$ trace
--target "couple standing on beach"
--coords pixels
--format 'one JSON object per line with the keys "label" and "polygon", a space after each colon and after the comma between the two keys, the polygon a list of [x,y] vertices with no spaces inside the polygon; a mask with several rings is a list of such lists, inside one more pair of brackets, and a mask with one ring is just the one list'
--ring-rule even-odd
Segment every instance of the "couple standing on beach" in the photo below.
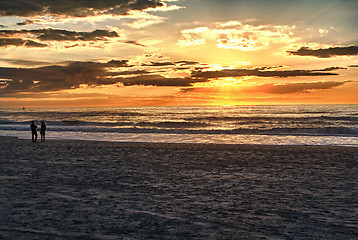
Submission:
{"label": "couple standing on beach", "polygon": [[[37,142],[37,125],[33,122],[35,121],[32,121],[30,127],[32,134],[32,142],[35,143]],[[46,126],[44,122],[45,121],[41,121],[41,128],[39,129],[41,137],[41,142],[45,141],[45,138]]]}

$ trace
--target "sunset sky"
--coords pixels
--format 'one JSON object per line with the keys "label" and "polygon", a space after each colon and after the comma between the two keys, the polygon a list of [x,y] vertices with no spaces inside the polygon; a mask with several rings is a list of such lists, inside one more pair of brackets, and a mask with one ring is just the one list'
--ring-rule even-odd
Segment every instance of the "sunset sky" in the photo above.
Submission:
{"label": "sunset sky", "polygon": [[256,104],[358,104],[358,0],[138,0],[0,0],[0,107],[85,106],[155,106],[178,105],[231,105]]}

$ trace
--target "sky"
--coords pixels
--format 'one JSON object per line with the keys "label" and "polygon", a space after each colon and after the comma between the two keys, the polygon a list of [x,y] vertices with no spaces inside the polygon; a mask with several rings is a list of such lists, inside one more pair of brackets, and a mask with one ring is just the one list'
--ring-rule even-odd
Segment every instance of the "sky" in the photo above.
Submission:
{"label": "sky", "polygon": [[358,104],[358,1],[354,0],[163,0],[17,0],[0,0],[0,107],[58,107],[81,106],[176,106],[199,105],[297,104]]}

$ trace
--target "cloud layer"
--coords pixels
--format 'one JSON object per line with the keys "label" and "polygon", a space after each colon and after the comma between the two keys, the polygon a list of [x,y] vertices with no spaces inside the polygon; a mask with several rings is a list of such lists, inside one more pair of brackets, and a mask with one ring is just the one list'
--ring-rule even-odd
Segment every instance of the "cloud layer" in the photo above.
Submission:
{"label": "cloud layer", "polygon": [[93,16],[101,14],[127,15],[130,10],[144,10],[150,8],[162,7],[163,3],[158,0],[107,0],[103,1],[95,0],[78,1],[68,0],[13,0],[9,1],[0,1],[0,16],[16,16],[29,17],[40,16],[48,14],[75,17],[80,17]]}
{"label": "cloud layer", "polygon": [[13,46],[36,47],[44,47],[48,46],[47,42],[50,41],[104,41],[111,38],[115,38],[120,36],[114,31],[102,30],[97,30],[90,32],[80,32],[64,30],[54,29],[48,28],[50,29],[24,30],[0,30],[0,46]]}
{"label": "cloud layer", "polygon": [[[195,83],[208,82],[215,78],[236,77],[254,76],[261,77],[287,77],[310,76],[322,76],[337,75],[339,74],[330,72],[342,68],[338,67],[331,67],[318,70],[294,70],[280,71],[270,67],[254,69],[233,69],[217,71],[196,71],[192,70],[191,74],[187,72],[191,70],[204,65],[197,62],[184,60],[175,62],[163,61],[162,62],[152,61],[146,64],[140,62],[135,65],[130,64],[128,60],[112,60],[108,62],[83,62],[77,61],[68,62],[62,65],[52,65],[34,68],[0,68],[0,93],[3,95],[11,95],[19,93],[32,92],[44,92],[65,90],[83,87],[90,87],[107,85],[130,86],[137,85],[148,86],[193,87]],[[301,83],[291,84],[270,84],[249,88],[251,92],[282,93],[304,92],[310,89],[328,89],[339,86],[346,82],[330,82]]]}
{"label": "cloud layer", "polygon": [[[140,85],[163,86],[176,86],[180,87],[191,86],[196,82],[204,82],[208,80],[185,77],[176,77],[172,78],[163,76],[151,71],[143,70],[131,70],[134,66],[128,64],[128,60],[112,60],[106,63],[90,62],[69,62],[64,65],[54,65],[36,68],[0,68],[0,93],[4,95],[22,92],[37,92],[56,91],[79,88],[81,85],[92,86],[98,86],[112,84],[117,84],[125,86]],[[173,67],[179,66],[187,61],[181,61],[178,63],[172,63]],[[159,66],[159,64],[153,64]]]}
{"label": "cloud layer", "polygon": [[343,85],[343,84],[351,82],[352,81],[345,81],[341,82],[333,81],[328,81],[326,82],[319,82],[297,83],[275,84],[266,84],[253,87],[248,89],[246,92],[258,92],[274,94],[280,94],[301,93],[308,93],[313,90],[319,90],[330,89]]}
{"label": "cloud layer", "polygon": [[196,71],[192,72],[192,77],[199,78],[212,78],[235,77],[251,76],[264,77],[287,77],[310,76],[318,76],[339,75],[336,73],[327,72],[327,71],[336,70],[336,66],[331,68],[327,68],[320,70],[288,70],[284,71],[272,70],[266,71],[268,70],[248,69],[234,69],[215,71]]}
{"label": "cloud layer", "polygon": [[25,39],[13,38],[0,38],[0,47],[13,46],[31,47],[46,47],[49,45],[45,44],[44,44],[30,40]]}
{"label": "cloud layer", "polygon": [[328,58],[338,56],[349,56],[358,55],[358,47],[356,46],[350,46],[348,47],[334,47],[326,49],[318,49],[314,50],[307,47],[303,47],[296,51],[289,51],[287,52],[293,55],[304,56],[312,56],[320,58]]}
{"label": "cloud layer", "polygon": [[178,45],[186,47],[210,44],[215,44],[218,49],[225,49],[247,51],[255,51],[264,49],[276,44],[288,44],[296,41],[298,39],[293,36],[295,26],[275,25],[277,26],[267,25],[261,25],[257,26],[243,23],[236,21],[231,21],[227,22],[219,22],[212,26],[203,26],[190,29],[185,29],[181,31],[181,36],[178,42]]}

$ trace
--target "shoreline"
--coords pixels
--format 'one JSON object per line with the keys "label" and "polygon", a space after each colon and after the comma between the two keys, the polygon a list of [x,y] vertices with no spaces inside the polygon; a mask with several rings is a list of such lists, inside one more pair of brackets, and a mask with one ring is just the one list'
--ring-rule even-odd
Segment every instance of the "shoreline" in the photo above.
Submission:
{"label": "shoreline", "polygon": [[1,186],[0,197],[1,207],[0,236],[7,239],[173,239],[355,239],[358,233],[356,216],[358,197],[358,149],[354,147],[328,146],[288,146],[209,144],[133,143],[68,140],[51,140],[34,144],[30,140],[11,137],[0,137],[0,158],[2,167],[0,171]]}
{"label": "shoreline", "polygon": [[[51,137],[46,138],[46,142],[53,141],[72,141],[89,142],[108,143],[112,143],[127,144],[125,143],[134,144],[162,144],[197,145],[221,145],[226,146],[224,145],[231,146],[269,146],[267,147],[273,146],[302,147],[341,147],[354,148],[358,148],[358,145],[354,144],[351,145],[347,144],[333,144],[329,145],[319,144],[276,144],[248,143],[214,143],[208,142],[204,143],[196,142],[154,142],[137,141],[113,140],[114,141],[108,140],[103,140],[81,139],[71,139]],[[16,139],[22,141],[22,140],[31,142],[31,138],[27,137],[28,138],[24,138],[13,136],[0,136],[0,140],[8,138],[11,139]],[[39,137],[37,143],[41,143],[40,139]]]}

